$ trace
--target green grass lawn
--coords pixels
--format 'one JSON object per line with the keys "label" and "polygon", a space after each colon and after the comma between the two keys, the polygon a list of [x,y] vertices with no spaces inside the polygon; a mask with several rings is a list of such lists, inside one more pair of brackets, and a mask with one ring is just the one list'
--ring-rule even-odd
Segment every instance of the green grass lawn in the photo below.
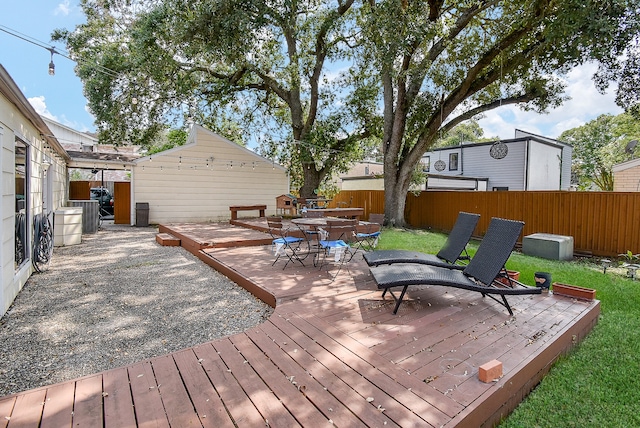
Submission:
{"label": "green grass lawn", "polygon": [[[597,260],[576,260],[569,262],[552,261],[523,255],[515,251],[507,262],[507,269],[520,271],[520,281],[529,285],[534,285],[534,271],[550,272],[554,282],[561,282],[596,289],[596,298],[601,301],[601,316],[599,322],[585,340],[568,355],[561,358],[530,396],[499,426],[504,427],[640,427],[640,281],[633,281],[626,278],[622,269],[609,269],[605,276]],[[384,229],[378,249],[405,249],[436,253],[446,241],[446,235],[418,230]],[[472,241],[468,248],[472,255],[478,244]]]}

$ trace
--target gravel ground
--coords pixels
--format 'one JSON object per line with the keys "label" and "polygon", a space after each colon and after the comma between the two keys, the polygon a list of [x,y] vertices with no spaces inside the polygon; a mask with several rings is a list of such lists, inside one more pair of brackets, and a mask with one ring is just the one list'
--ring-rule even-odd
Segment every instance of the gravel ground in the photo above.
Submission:
{"label": "gravel ground", "polygon": [[156,229],[107,225],[97,234],[83,236],[82,244],[56,249],[49,270],[31,277],[9,310],[0,320],[0,396],[71,379],[165,354],[218,338],[244,331],[264,321],[272,312],[271,308],[180,247],[162,247],[155,242]]}

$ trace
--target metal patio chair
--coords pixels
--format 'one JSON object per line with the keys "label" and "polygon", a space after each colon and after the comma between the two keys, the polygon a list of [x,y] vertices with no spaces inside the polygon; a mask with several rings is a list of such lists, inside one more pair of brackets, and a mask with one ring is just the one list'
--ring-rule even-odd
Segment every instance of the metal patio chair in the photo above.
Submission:
{"label": "metal patio chair", "polygon": [[273,252],[276,257],[272,265],[273,267],[282,255],[287,258],[287,260],[283,268],[284,269],[291,262],[297,261],[304,266],[303,259],[301,256],[302,244],[306,242],[306,239],[300,237],[291,235],[289,228],[285,228],[282,221],[282,217],[268,217],[267,221],[269,232],[273,238],[272,245]]}

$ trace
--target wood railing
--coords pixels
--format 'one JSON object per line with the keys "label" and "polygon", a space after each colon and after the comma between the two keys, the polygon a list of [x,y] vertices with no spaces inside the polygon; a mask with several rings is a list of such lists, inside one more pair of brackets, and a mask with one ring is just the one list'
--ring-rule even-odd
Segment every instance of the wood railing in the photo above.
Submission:
{"label": "wood railing", "polygon": [[[600,256],[616,256],[629,250],[635,254],[640,252],[640,192],[586,192],[530,191],[480,192],[470,191],[425,191],[416,196],[409,192],[406,202],[405,219],[410,226],[418,228],[430,228],[447,232],[451,229],[459,211],[466,211],[480,214],[481,218],[474,235],[483,236],[492,216],[525,221],[523,236],[535,233],[548,233],[573,236],[575,252]],[[343,191],[333,199],[332,205],[346,205],[363,207],[365,211],[363,218],[367,219],[370,213],[384,212],[384,191]]]}

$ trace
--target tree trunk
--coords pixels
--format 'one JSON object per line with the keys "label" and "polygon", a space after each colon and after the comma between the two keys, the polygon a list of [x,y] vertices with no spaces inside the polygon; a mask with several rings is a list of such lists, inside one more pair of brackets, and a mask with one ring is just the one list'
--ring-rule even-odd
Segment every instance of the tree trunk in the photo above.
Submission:
{"label": "tree trunk", "polygon": [[384,180],[385,196],[385,220],[386,224],[392,227],[406,227],[405,214],[406,199],[410,183],[410,177],[400,168],[397,173],[385,174]]}
{"label": "tree trunk", "polygon": [[303,170],[304,178],[303,185],[299,188],[300,198],[315,198],[318,196],[316,192],[321,182],[322,178],[322,171],[317,171],[313,163],[303,163]]}

